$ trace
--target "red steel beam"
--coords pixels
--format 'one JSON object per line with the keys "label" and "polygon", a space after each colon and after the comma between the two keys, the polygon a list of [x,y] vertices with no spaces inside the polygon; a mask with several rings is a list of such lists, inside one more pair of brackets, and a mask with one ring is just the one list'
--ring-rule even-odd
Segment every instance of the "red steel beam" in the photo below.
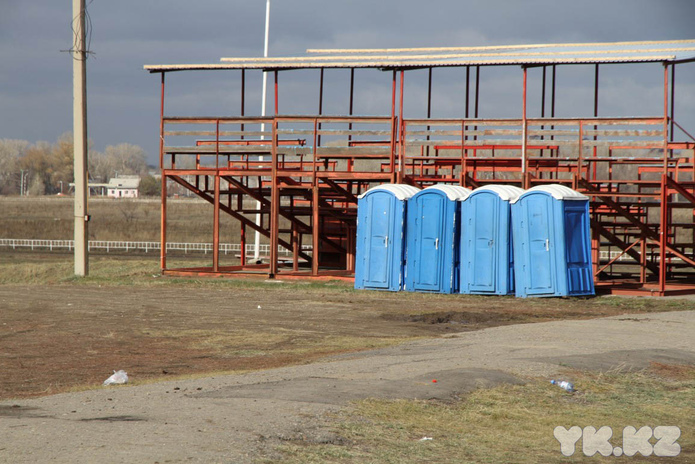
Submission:
{"label": "red steel beam", "polygon": [[160,141],[159,145],[160,151],[159,155],[160,169],[164,169],[164,109],[165,87],[165,72],[161,72],[161,86],[160,109]]}
{"label": "red steel beam", "polygon": [[162,199],[161,197],[160,214],[160,238],[161,242],[160,247],[160,270],[166,270],[166,224],[167,212],[166,208],[167,188],[167,178],[163,171],[164,169],[164,107],[165,85],[165,72],[161,72],[161,89],[160,112],[160,155],[161,185]]}
{"label": "red steel beam", "polygon": [[219,236],[220,232],[220,176],[215,174],[214,181],[214,193],[213,216],[213,248],[212,252],[213,262],[213,271],[217,272],[219,268],[219,244],[220,240]]}
{"label": "red steel beam", "polygon": [[279,109],[278,95],[279,95],[278,75],[278,71],[276,69],[274,72],[274,114],[277,116],[279,113],[278,109]]}
{"label": "red steel beam", "polygon": [[397,141],[397,132],[398,132],[396,124],[396,87],[397,83],[395,70],[393,70],[392,77],[392,91],[391,114],[391,135],[390,146],[391,150],[390,157],[389,173],[391,176],[391,182],[396,183],[395,162],[395,157]]}
{"label": "red steel beam", "polygon": [[166,263],[167,255],[166,250],[167,228],[167,176],[162,173],[161,178],[161,187],[162,195],[160,209],[160,218],[161,222],[160,227],[160,270],[166,270]]}
{"label": "red steel beam", "polygon": [[320,194],[318,184],[317,182],[312,189],[312,242],[313,254],[311,264],[311,271],[312,275],[317,276],[319,272],[319,245],[320,247],[319,239],[321,231],[320,228],[320,204],[319,206]]}
{"label": "red steel beam", "polygon": [[403,115],[404,111],[404,70],[400,70],[400,86],[399,109],[399,128],[398,132],[399,140],[399,149],[398,170],[397,183],[403,183],[404,169],[404,159],[406,155],[405,148],[405,127]]}
{"label": "red steel beam", "polygon": [[465,119],[469,119],[469,114],[470,80],[470,67],[468,64],[466,67],[466,73],[465,96],[465,104],[464,115]]}
{"label": "red steel beam", "polygon": [[474,118],[478,119],[479,117],[479,101],[480,79],[480,66],[476,64],[476,69],[475,92],[474,114]]}
{"label": "red steel beam", "polygon": [[[318,114],[320,117],[323,113],[323,101],[324,79],[324,68],[321,68],[320,71],[319,97]],[[317,141],[318,146],[322,145],[321,144],[321,136],[319,133]],[[320,131],[322,126],[320,122],[318,125],[318,131]]]}
{"label": "red steel beam", "polygon": [[668,197],[667,174],[662,174],[662,179],[660,209],[660,222],[661,220],[659,239],[659,290],[662,294],[665,290],[667,273],[667,262],[668,224]]}
{"label": "red steel beam", "polygon": [[[279,207],[280,200],[277,171],[278,171],[277,135],[278,125],[278,121],[274,119],[272,127],[272,150],[271,195],[270,229],[270,264],[269,277],[274,278],[278,271],[278,260],[279,228]],[[276,94],[277,92],[277,71],[275,71],[276,81]]]}
{"label": "red steel beam", "polygon": [[670,141],[673,142],[674,140],[674,125],[675,117],[674,119],[675,109],[675,71],[676,67],[675,63],[671,65],[671,83],[670,120]]}
{"label": "red steel beam", "polygon": [[[528,128],[527,119],[527,68],[523,66],[523,83],[522,106],[522,133],[521,166],[522,185],[524,189],[529,189],[529,180],[527,174],[527,165],[526,161],[527,155],[527,132]],[[477,103],[477,97],[476,99],[476,105]]]}
{"label": "red steel beam", "polygon": [[667,175],[668,173],[668,127],[669,119],[668,114],[669,92],[668,65],[664,64],[664,99],[663,106],[664,104],[663,123],[663,142],[664,174]]}

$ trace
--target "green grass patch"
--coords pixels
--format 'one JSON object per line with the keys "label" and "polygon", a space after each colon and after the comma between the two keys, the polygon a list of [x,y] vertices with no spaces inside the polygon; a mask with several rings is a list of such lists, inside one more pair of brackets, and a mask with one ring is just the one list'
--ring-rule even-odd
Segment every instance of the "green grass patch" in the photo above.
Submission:
{"label": "green grass patch", "polygon": [[[695,427],[695,368],[680,366],[676,369],[661,368],[657,370],[628,373],[617,372],[605,374],[572,372],[579,392],[570,394],[542,379],[534,379],[521,386],[505,385],[490,389],[476,391],[457,401],[450,403],[427,401],[369,399],[358,402],[350,410],[335,416],[335,431],[342,437],[341,444],[316,444],[293,442],[282,446],[283,462],[302,463],[538,463],[582,462],[590,459],[595,462],[690,462],[695,459],[693,431]],[[611,446],[622,446],[622,431],[625,426],[679,426],[682,433],[677,442],[682,448],[677,458],[611,456],[587,458],[583,453],[580,440],[572,457],[564,457],[560,451],[560,445],[553,435],[555,426],[576,426],[612,427]]]}

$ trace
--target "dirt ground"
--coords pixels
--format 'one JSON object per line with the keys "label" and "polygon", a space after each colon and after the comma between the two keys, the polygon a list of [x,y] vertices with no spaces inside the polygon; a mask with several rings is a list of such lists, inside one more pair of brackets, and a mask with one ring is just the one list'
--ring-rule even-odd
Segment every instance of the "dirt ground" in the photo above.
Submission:
{"label": "dirt ground", "polygon": [[346,283],[288,285],[270,281],[259,281],[246,284],[221,284],[210,287],[190,285],[166,285],[139,287],[79,285],[34,286],[0,285],[1,320],[0,325],[0,398],[26,398],[97,386],[114,370],[125,369],[135,383],[182,376],[264,369],[304,363],[329,355],[383,347],[412,339],[518,323],[587,318],[692,307],[691,302],[645,299],[633,300],[610,298],[551,300],[397,293],[356,292]]}
{"label": "dirt ground", "polygon": [[[218,374],[121,387],[108,387],[33,398],[0,401],[0,462],[14,463],[53,462],[145,463],[194,462],[259,463],[284,462],[278,447],[284,443],[341,443],[342,437],[331,425],[331,418],[356,399],[369,397],[450,400],[477,388],[541,378],[549,379],[574,367],[586,369],[645,368],[655,361],[667,365],[695,365],[695,311],[634,314],[588,320],[560,320],[534,324],[509,325],[431,337],[438,323],[397,321],[379,316],[395,305],[406,315],[409,310],[399,298],[368,294],[365,298],[378,308],[365,309],[366,301],[352,295],[359,317],[340,316],[349,312],[332,293],[319,293],[314,296],[268,289],[265,301],[275,301],[277,314],[284,328],[328,334],[339,327],[379,337],[386,331],[424,333],[431,336],[380,349],[334,355],[312,363],[227,375]],[[179,324],[186,319],[194,326],[220,324],[226,314],[236,314],[223,324],[245,323],[258,327],[269,318],[247,307],[257,302],[256,293],[231,297],[228,291],[205,298],[172,290],[154,293],[169,300],[142,300],[146,294],[128,289],[112,292],[90,289],[75,296],[74,289],[50,288],[41,299],[43,305],[55,309],[77,301],[82,308],[68,325],[50,328],[56,332],[75,330],[71,338],[82,338],[84,323],[105,320],[104,326],[91,337],[91,347],[107,360],[129,369],[135,379],[141,376],[162,377],[161,370],[179,362],[178,372],[195,368],[201,359],[214,365],[219,356],[189,351],[185,344],[110,343],[109,326],[115,330],[123,320],[132,319],[130,327],[157,326],[157,320],[177,319],[176,312],[189,313],[189,317],[178,316]],[[63,354],[81,344],[55,348],[55,356],[48,344],[33,352],[56,363],[47,370],[94,371],[99,356],[78,352]],[[118,299],[115,307],[137,306],[129,312],[107,308],[103,299],[111,295]],[[5,288],[0,298],[28,308],[19,295],[8,296]],[[27,323],[19,334],[30,340],[31,327]],[[520,306],[507,299],[507,313]],[[3,353],[7,353],[8,337],[2,337]],[[155,307],[173,307],[178,310],[154,311]],[[101,316],[90,307],[104,305]],[[126,334],[115,331],[112,338],[119,340]],[[689,462],[688,452],[677,462]],[[442,298],[449,307],[455,299]],[[148,355],[148,347],[158,351]]]}

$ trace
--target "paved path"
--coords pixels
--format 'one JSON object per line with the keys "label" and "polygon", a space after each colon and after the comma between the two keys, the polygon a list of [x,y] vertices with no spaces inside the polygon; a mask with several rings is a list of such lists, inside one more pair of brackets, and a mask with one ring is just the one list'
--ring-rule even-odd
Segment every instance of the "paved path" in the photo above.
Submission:
{"label": "paved path", "polygon": [[321,426],[321,415],[345,406],[349,400],[367,397],[444,398],[476,388],[507,382],[519,382],[527,376],[549,377],[561,370],[560,364],[590,369],[631,368],[647,367],[650,361],[695,364],[695,311],[628,316],[582,321],[565,321],[500,327],[414,342],[391,348],[337,357],[318,363],[251,373],[133,386],[117,387],[24,400],[0,402],[0,462],[94,462],[105,463],[144,462],[248,462],[272,452],[272,446],[280,439],[301,434],[317,441],[329,441],[335,438]]}

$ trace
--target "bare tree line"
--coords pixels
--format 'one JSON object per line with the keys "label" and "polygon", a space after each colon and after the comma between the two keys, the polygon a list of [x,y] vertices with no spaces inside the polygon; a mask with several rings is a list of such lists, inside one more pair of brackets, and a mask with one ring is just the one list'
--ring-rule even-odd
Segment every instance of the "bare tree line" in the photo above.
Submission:
{"label": "bare tree line", "polygon": [[[59,137],[55,143],[39,142],[33,144],[24,140],[0,139],[0,195],[49,195],[68,192],[70,183],[74,181],[73,168],[73,136],[68,132]],[[145,152],[141,147],[127,143],[108,146],[101,152],[89,148],[89,182],[108,182],[110,178],[125,175],[140,175],[147,186],[149,184],[157,185],[149,175]]]}

